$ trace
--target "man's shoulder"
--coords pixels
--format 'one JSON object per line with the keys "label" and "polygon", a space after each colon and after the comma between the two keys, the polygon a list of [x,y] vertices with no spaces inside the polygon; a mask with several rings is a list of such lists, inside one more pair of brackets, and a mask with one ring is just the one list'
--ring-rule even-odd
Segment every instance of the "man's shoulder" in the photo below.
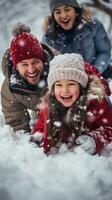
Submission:
{"label": "man's shoulder", "polygon": [[2,58],[2,70],[4,75],[6,75],[7,71],[9,70],[8,65],[8,63],[10,59],[10,49],[7,49],[4,53],[3,57]]}
{"label": "man's shoulder", "polygon": [[46,60],[49,61],[53,59],[54,55],[54,54],[50,47],[47,45],[43,43],[41,43],[42,46],[44,50],[46,56]]}

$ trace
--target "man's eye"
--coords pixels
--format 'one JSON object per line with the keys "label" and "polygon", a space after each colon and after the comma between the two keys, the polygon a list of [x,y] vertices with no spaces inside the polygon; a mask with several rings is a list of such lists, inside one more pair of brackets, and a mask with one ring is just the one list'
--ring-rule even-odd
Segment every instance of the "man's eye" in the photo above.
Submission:
{"label": "man's eye", "polygon": [[39,63],[39,61],[34,61],[33,64],[35,64]]}
{"label": "man's eye", "polygon": [[24,67],[29,66],[27,64],[23,64],[20,66]]}

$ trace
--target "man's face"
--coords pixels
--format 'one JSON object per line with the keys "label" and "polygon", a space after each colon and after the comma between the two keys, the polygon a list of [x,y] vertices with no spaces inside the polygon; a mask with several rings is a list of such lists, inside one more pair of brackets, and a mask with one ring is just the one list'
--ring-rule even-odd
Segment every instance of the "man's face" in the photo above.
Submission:
{"label": "man's face", "polygon": [[33,85],[37,85],[40,79],[41,74],[43,73],[44,65],[43,61],[37,58],[33,58],[29,59],[23,60],[22,61],[18,63],[16,68],[21,76],[23,78],[29,83]]}

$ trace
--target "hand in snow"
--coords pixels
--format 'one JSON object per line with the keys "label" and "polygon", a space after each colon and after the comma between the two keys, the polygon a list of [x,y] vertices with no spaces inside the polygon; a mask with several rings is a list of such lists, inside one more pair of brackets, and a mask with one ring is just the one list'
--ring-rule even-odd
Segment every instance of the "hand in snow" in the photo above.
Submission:
{"label": "hand in snow", "polygon": [[43,139],[43,134],[39,132],[36,132],[31,136],[30,141],[35,143],[39,146],[41,146]]}
{"label": "hand in snow", "polygon": [[76,140],[76,144],[78,144],[80,148],[81,148],[87,152],[87,153],[91,154],[91,155],[95,153],[96,149],[96,145],[94,139],[90,136],[86,135],[83,135],[79,136]]}

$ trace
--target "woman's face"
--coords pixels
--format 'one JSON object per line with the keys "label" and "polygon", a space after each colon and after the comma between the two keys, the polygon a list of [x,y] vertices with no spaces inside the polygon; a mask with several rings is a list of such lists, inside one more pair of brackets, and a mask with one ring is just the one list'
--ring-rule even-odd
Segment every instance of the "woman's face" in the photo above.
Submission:
{"label": "woman's face", "polygon": [[67,6],[63,5],[65,6],[60,6],[55,9],[54,12],[54,18],[57,23],[64,29],[66,30],[70,30],[73,26],[76,16],[76,13],[74,7],[70,6]]}
{"label": "woman's face", "polygon": [[56,82],[55,81],[54,88],[54,93],[57,100],[66,107],[71,107],[74,102],[76,102],[76,101],[78,98],[80,94],[80,85],[76,82],[72,80],[60,80]]}

